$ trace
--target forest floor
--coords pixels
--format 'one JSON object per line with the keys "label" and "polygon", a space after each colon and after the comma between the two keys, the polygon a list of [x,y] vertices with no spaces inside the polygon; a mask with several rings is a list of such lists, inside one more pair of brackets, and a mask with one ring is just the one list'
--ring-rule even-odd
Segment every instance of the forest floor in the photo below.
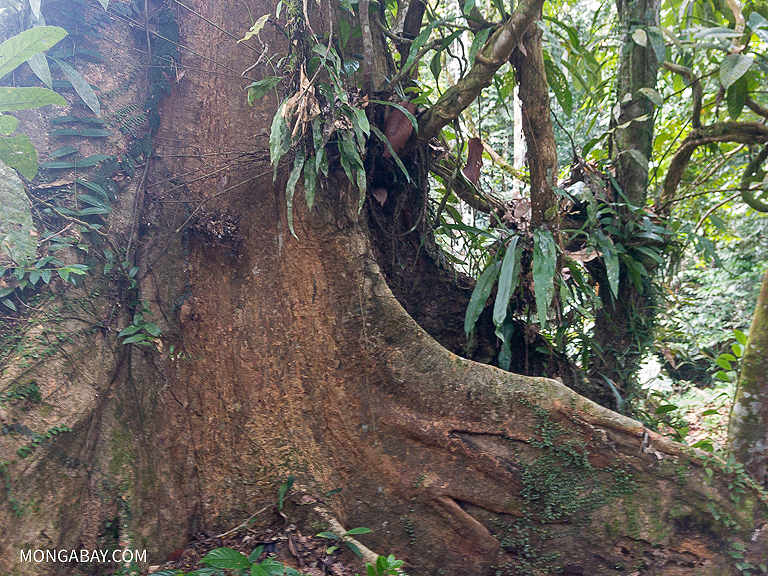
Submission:
{"label": "forest floor", "polygon": [[264,546],[264,551],[258,560],[273,559],[308,576],[353,576],[357,574],[365,573],[363,562],[347,548],[343,546],[330,554],[326,552],[335,542],[306,532],[315,532],[309,528],[303,529],[292,523],[273,505],[265,508],[258,518],[247,521],[241,526],[218,535],[198,534],[183,547],[170,553],[163,565],[151,566],[146,574],[151,574],[166,570],[180,570],[185,574],[207,566],[200,562],[208,552],[218,548],[226,547],[237,551],[247,557],[259,546]]}

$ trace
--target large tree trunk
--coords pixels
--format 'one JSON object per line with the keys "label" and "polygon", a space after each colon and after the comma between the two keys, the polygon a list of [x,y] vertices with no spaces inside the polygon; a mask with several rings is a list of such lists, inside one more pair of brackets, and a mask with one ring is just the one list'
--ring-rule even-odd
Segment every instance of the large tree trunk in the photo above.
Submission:
{"label": "large tree trunk", "polygon": [[[357,192],[338,172],[326,181],[311,212],[297,202],[294,224],[298,239],[287,230],[284,169],[273,184],[270,167],[261,161],[276,103],[271,97],[249,109],[239,79],[228,70],[246,70],[254,56],[189,10],[177,10],[183,43],[196,51],[185,57],[186,74],[164,103],[146,193],[135,196],[128,185],[121,200],[127,214],[135,198],[142,199],[138,264],[142,291],[163,330],[163,351],[119,344],[112,330],[89,332],[39,364],[22,369],[24,346],[17,347],[14,374],[4,373],[4,386],[14,377],[38,381],[46,402],[25,416],[14,405],[0,414],[6,422],[19,417],[31,428],[63,423],[74,428],[22,460],[14,456],[20,437],[0,437],[0,458],[11,461],[4,475],[6,504],[0,507],[0,573],[67,575],[81,571],[74,566],[19,563],[19,548],[94,548],[104,536],[104,520],[120,519],[120,545],[149,551],[149,563],[156,563],[198,531],[211,531],[239,524],[266,501],[274,501],[275,488],[291,471],[307,491],[317,494],[344,487],[331,509],[345,525],[373,528],[365,544],[407,560],[412,576],[446,573],[474,576],[501,573],[555,572],[566,564],[590,574],[615,574],[618,567],[660,575],[738,573],[728,551],[743,544],[747,558],[757,565],[768,551],[765,499],[748,486],[735,504],[726,487],[737,478],[719,465],[579,396],[554,380],[519,376],[461,358],[444,349],[412,320],[390,291],[371,248],[370,231],[357,210]],[[238,36],[249,26],[243,2],[189,1],[194,11]],[[87,282],[96,314],[110,303],[106,279]],[[84,294],[71,288],[56,295],[62,306]],[[281,41],[267,29],[264,33],[273,50]],[[228,160],[223,172],[212,158]],[[129,62],[114,62],[115,73]]]}
{"label": "large tree trunk", "polygon": [[748,338],[743,354],[740,372],[729,423],[728,445],[731,453],[761,485],[768,486],[768,366],[765,361],[768,354],[768,271],[764,276]]}

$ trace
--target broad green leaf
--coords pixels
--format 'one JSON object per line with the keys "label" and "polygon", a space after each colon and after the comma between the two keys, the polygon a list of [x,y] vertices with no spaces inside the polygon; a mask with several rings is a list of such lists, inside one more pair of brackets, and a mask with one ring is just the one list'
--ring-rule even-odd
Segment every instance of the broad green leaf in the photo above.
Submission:
{"label": "broad green leaf", "polygon": [[13,116],[5,114],[1,114],[0,117],[0,135],[11,135],[16,129],[18,125],[18,119]]}
{"label": "broad green leaf", "polygon": [[545,60],[545,70],[548,81],[559,103],[566,115],[571,116],[573,105],[573,97],[568,80],[560,69],[548,56]]}
{"label": "broad green leaf", "polygon": [[49,161],[44,163],[40,165],[40,168],[47,169],[71,169],[77,167],[74,163],[67,161],[62,161],[58,160],[56,161]]}
{"label": "broad green leaf", "polygon": [[474,63],[476,54],[481,50],[486,43],[490,32],[491,32],[491,28],[484,28],[476,34],[470,47],[469,56],[470,64]]}
{"label": "broad green leaf", "polygon": [[225,569],[242,570],[250,568],[250,564],[245,556],[244,557],[241,553],[229,548],[224,547],[211,550],[200,562],[214,568]]}
{"label": "broad green leaf", "polygon": [[304,188],[305,200],[309,209],[313,208],[317,178],[317,172],[315,163],[311,158],[304,164]]}
{"label": "broad green leaf", "polygon": [[369,528],[365,527],[357,527],[349,530],[344,534],[345,536],[356,535],[367,534],[372,532],[373,531]]}
{"label": "broad green leaf", "polygon": [[276,181],[278,163],[288,150],[290,148],[291,140],[288,130],[288,126],[283,117],[282,112],[285,102],[285,100],[278,108],[272,123],[270,137],[270,160],[274,168],[273,175],[273,181]]}
{"label": "broad green leaf", "polygon": [[484,308],[486,302],[491,292],[501,267],[501,262],[493,261],[484,271],[479,278],[470,299],[465,316],[465,320],[464,329],[467,336],[471,334],[478,319]]}
{"label": "broad green leaf", "polygon": [[52,88],[52,81],[50,69],[45,55],[41,53],[38,53],[31,56],[27,62],[34,73],[48,88]]}
{"label": "broad green leaf", "polygon": [[656,409],[655,414],[658,415],[665,414],[675,410],[678,409],[678,406],[671,404],[668,404],[660,406]]}
{"label": "broad green leaf", "polygon": [[33,179],[37,173],[38,169],[38,160],[36,151],[29,138],[26,134],[22,134],[12,137],[0,136],[0,160],[9,166],[18,170],[20,174],[29,180]]}
{"label": "broad green leaf", "polygon": [[442,68],[441,59],[441,51],[437,51],[434,55],[430,62],[430,69],[432,73],[434,79],[437,84],[441,73]]}
{"label": "broad green leaf", "polygon": [[122,344],[130,344],[143,342],[147,340],[147,336],[143,334],[136,334],[134,335],[129,337],[123,340]]}
{"label": "broad green leaf", "polygon": [[340,541],[341,540],[339,536],[334,533],[328,531],[324,531],[319,533],[315,536],[322,538],[331,539],[336,541]]}
{"label": "broad green leaf", "polygon": [[98,138],[111,136],[107,130],[92,128],[87,128],[85,129],[60,129],[52,131],[48,134],[51,136],[67,136],[90,137]]}
{"label": "broad green leaf", "polygon": [[63,28],[52,26],[41,26],[28,29],[8,39],[0,45],[0,78],[8,74],[35,54],[46,50],[50,48],[66,36],[67,32]]}
{"label": "broad green leaf", "polygon": [[250,576],[269,576],[267,572],[262,567],[257,564],[252,564],[250,568]]}
{"label": "broad green leaf", "polygon": [[522,251],[517,249],[518,236],[513,236],[507,247],[503,261],[499,277],[498,288],[493,313],[493,321],[496,328],[496,335],[504,342],[506,341],[501,328],[506,318],[509,302],[517,284],[521,265],[521,255]]}
{"label": "broad green leaf", "polygon": [[306,154],[303,147],[298,150],[295,158],[293,167],[289,176],[286,186],[287,219],[290,231],[293,236],[298,238],[295,233],[293,226],[293,199],[295,192],[295,188],[300,176],[306,160]]}
{"label": "broad green leaf", "polygon": [[36,233],[32,219],[31,207],[22,182],[14,170],[0,163],[0,207],[0,249],[6,252],[19,267],[29,267],[34,259],[37,246]]}
{"label": "broad green leaf", "polygon": [[100,104],[98,98],[89,83],[84,79],[80,73],[67,63],[57,59],[53,58],[54,62],[59,66],[77,93],[88,107],[98,116],[100,116]]}
{"label": "broad green leaf", "polygon": [[618,297],[619,277],[619,262],[617,252],[612,240],[599,229],[596,236],[598,246],[603,254],[603,257],[606,268],[607,275],[611,291],[614,297]]}
{"label": "broad green leaf", "polygon": [[735,329],[734,331],[734,335],[738,342],[743,346],[745,346],[747,341],[747,337],[742,331]]}
{"label": "broad green leaf", "polygon": [[70,146],[64,146],[66,147],[61,147],[51,152],[49,155],[50,158],[58,158],[72,154],[78,152],[77,148]]}
{"label": "broad green leaf", "polygon": [[67,105],[66,100],[59,94],[49,89],[36,87],[0,87],[0,112],[4,112],[21,110],[49,105],[53,104],[58,105]]}
{"label": "broad green leaf", "polygon": [[663,105],[663,99],[659,92],[652,88],[648,87],[642,87],[637,92],[643,95],[651,101],[655,106],[660,107]]}
{"label": "broad green leaf", "polygon": [[747,76],[745,75],[740,78],[729,87],[727,88],[726,95],[726,102],[729,115],[733,120],[737,120],[746,104],[748,96],[748,87]]}
{"label": "broad green leaf", "polygon": [[754,60],[754,56],[748,56],[737,53],[725,55],[721,64],[719,73],[722,86],[727,89],[731,86],[749,70]]}
{"label": "broad green leaf", "polygon": [[248,92],[247,96],[249,105],[252,105],[254,101],[261,98],[267,94],[267,93],[281,82],[282,78],[277,76],[269,76],[261,80],[254,82],[245,88]]}
{"label": "broad green leaf", "polygon": [[551,232],[540,228],[534,231],[533,276],[537,311],[541,328],[546,326],[547,312],[554,293],[554,283],[557,254],[556,246]]}
{"label": "broad green leaf", "polygon": [[344,542],[348,548],[360,558],[362,558],[362,553],[357,545],[352,542],[348,541]]}

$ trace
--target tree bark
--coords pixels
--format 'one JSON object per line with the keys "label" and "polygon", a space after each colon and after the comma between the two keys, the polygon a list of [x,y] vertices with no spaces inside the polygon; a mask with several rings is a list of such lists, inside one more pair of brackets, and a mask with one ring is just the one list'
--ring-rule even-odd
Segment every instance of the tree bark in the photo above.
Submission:
{"label": "tree bark", "polygon": [[[82,288],[59,290],[43,317],[19,325],[32,327],[8,358],[2,384],[37,381],[46,400],[43,406],[3,405],[0,418],[38,429],[64,423],[72,427],[22,460],[13,455],[25,439],[18,434],[0,436],[0,459],[8,460],[0,517],[0,573],[49,575],[80,573],[81,566],[20,563],[19,549],[90,549],[104,544],[104,521],[119,519],[119,546],[148,550],[149,564],[156,564],[198,532],[216,533],[236,525],[275,497],[276,487],[292,472],[303,490],[317,494],[344,487],[330,506],[345,527],[369,526],[374,532],[360,539],[379,553],[392,553],[407,561],[407,573],[417,576],[446,572],[468,576],[582,568],[587,574],[615,574],[617,565],[661,575],[736,574],[731,545],[744,546],[746,558],[757,565],[768,554],[765,497],[746,485],[738,503],[729,498],[728,483],[739,479],[723,465],[644,429],[642,425],[590,402],[555,381],[512,374],[453,355],[420,328],[392,295],[372,251],[369,229],[357,209],[357,193],[337,166],[320,189],[313,210],[297,201],[294,225],[298,238],[288,233],[285,193],[287,170],[281,166],[276,183],[262,155],[277,102],[270,96],[249,108],[239,80],[226,70],[246,70],[254,56],[210,27],[208,20],[240,36],[250,22],[244,3],[196,1],[176,13],[183,45],[195,50],[184,59],[185,74],[164,103],[138,226],[140,287],[162,331],[162,349],[120,344],[115,332],[132,319],[118,310],[119,325],[92,330],[114,303],[110,278],[89,278]],[[87,300],[90,327],[28,367],[24,356],[57,318],[53,311]],[[137,180],[127,179],[111,231],[126,233]],[[130,65],[138,50],[121,51],[104,74],[117,74]],[[272,49],[284,48],[278,35],[263,31]]]}
{"label": "tree bark", "polygon": [[768,366],[765,361],[768,356],[768,272],[765,272],[747,342],[742,356],[740,372],[729,423],[728,444],[729,451],[761,485],[768,486]]}

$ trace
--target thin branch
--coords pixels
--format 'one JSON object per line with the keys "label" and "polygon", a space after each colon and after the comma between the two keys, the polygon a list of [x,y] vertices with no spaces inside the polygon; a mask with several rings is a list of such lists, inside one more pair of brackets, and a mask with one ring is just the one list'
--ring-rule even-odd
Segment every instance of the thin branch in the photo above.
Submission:
{"label": "thin branch", "polygon": [[744,144],[768,143],[768,126],[754,122],[721,122],[697,129],[691,131],[673,156],[664,183],[660,199],[662,205],[667,205],[673,197],[693,153],[699,146],[721,142],[732,142]]}
{"label": "thin branch", "polygon": [[526,30],[543,6],[544,0],[522,0],[513,14],[489,39],[482,50],[477,53],[474,64],[467,74],[445,93],[432,108],[421,115],[415,143],[424,142],[438,135],[441,129],[454,119],[473,102],[484,88],[490,85],[498,69],[509,60],[514,49],[518,46]]}
{"label": "thin branch", "polygon": [[701,117],[703,93],[700,78],[691,69],[684,66],[672,63],[668,61],[663,61],[662,66],[666,69],[681,76],[687,80],[691,87],[693,92],[693,108],[691,120],[691,124],[694,129],[701,128]]}
{"label": "thin branch", "polygon": [[724,200],[709,209],[701,218],[696,225],[693,231],[696,232],[711,214],[724,205],[731,201],[735,199],[743,193],[740,189],[738,192],[729,196]]}

